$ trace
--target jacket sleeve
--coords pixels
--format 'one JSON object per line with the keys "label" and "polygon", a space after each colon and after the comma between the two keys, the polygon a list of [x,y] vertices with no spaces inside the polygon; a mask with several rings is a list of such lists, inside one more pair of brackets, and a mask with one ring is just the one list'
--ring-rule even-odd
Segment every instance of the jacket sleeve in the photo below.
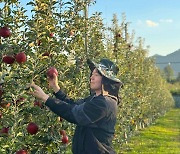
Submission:
{"label": "jacket sleeve", "polygon": [[73,104],[75,103],[73,99],[69,98],[63,91],[59,90],[57,93],[53,93],[57,99],[64,101],[68,103]]}
{"label": "jacket sleeve", "polygon": [[80,105],[76,105],[72,108],[72,112],[76,121],[79,125],[88,126],[92,125],[90,126],[96,127],[96,122],[100,120],[105,117],[107,113],[107,109],[105,101],[106,101],[103,96],[99,96],[95,98],[92,101],[86,102]]}
{"label": "jacket sleeve", "polygon": [[70,122],[73,123],[80,125],[86,126],[91,125],[95,125],[95,122],[99,121],[101,119],[106,116],[107,109],[106,108],[105,99],[99,98],[98,97],[93,99],[92,101],[87,101],[79,105],[74,104],[70,104],[65,102],[61,100],[56,99],[49,97],[47,101],[45,103],[50,109],[52,111],[56,114],[60,116]]}
{"label": "jacket sleeve", "polygon": [[69,103],[62,101],[62,100],[50,97],[49,97],[45,103],[46,106],[53,112],[59,116],[60,116],[66,120],[72,123],[76,123],[75,124],[77,123],[72,113],[72,108],[76,105],[74,104]]}

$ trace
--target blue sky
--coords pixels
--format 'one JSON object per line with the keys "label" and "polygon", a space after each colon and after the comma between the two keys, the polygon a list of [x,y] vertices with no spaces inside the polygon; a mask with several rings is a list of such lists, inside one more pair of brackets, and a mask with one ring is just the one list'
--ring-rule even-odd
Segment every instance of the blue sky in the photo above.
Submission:
{"label": "blue sky", "polygon": [[180,4],[180,0],[97,0],[97,3],[93,6],[90,7],[90,13],[97,11],[101,12],[105,23],[111,24],[111,20],[114,13],[117,14],[120,22],[122,13],[125,13],[127,22],[131,22],[129,26],[129,32],[135,31],[135,38],[141,37],[145,39],[145,48],[148,44],[150,46],[149,53],[150,56],[155,54],[166,55],[175,51],[180,48],[180,8],[179,10]]}
{"label": "blue sky", "polygon": [[[89,10],[89,14],[96,12],[102,12],[102,16],[106,25],[111,25],[111,21],[113,16],[113,14],[117,14],[120,23],[122,13],[125,13],[127,22],[131,22],[129,25],[129,32],[135,31],[135,41],[139,37],[145,38],[145,47],[150,45],[149,53],[149,57],[155,54],[166,55],[172,53],[180,48],[180,8],[179,10],[180,4],[180,0],[97,0],[95,5],[90,6]],[[26,8],[25,4],[31,0],[20,0]]]}

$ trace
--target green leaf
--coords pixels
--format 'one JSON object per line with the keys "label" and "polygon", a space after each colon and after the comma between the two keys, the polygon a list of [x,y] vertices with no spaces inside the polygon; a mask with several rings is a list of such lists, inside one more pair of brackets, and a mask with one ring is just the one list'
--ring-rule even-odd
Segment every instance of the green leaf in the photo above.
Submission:
{"label": "green leaf", "polygon": [[35,3],[31,1],[32,2],[29,2],[25,5],[30,5],[35,6]]}

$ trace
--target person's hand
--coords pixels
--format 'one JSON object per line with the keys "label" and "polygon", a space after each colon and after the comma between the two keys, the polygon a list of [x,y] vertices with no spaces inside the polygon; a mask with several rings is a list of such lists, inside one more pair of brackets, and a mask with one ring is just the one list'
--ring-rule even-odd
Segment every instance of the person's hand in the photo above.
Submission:
{"label": "person's hand", "polygon": [[53,78],[48,77],[48,82],[50,89],[51,87],[56,94],[60,89],[59,85],[58,84],[58,78],[56,74],[54,72],[53,74]]}
{"label": "person's hand", "polygon": [[40,99],[44,102],[46,102],[46,101],[49,97],[41,88],[34,83],[31,83],[30,87],[33,87],[34,89],[35,90],[29,93]]}

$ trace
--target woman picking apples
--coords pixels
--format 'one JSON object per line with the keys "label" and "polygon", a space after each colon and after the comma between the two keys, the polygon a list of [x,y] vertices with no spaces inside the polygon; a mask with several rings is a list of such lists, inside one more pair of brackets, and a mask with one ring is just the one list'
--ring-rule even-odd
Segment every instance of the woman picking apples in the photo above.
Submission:
{"label": "woman picking apples", "polygon": [[88,59],[87,62],[91,71],[90,84],[91,91],[91,95],[86,98],[75,101],[69,98],[66,94],[62,92],[58,84],[57,72],[53,74],[53,76],[48,78],[49,85],[53,90],[56,98],[51,97],[46,94],[41,88],[33,83],[31,86],[35,89],[31,94],[45,102],[45,105],[48,106],[51,111],[60,116],[68,121],[77,125],[73,139],[72,150],[73,154],[115,154],[116,152],[112,149],[111,144],[112,140],[114,136],[116,120],[117,109],[118,99],[118,91],[122,84],[120,80],[115,77],[118,73],[118,69],[113,62],[107,59],[102,59],[99,64],[95,63]]}

